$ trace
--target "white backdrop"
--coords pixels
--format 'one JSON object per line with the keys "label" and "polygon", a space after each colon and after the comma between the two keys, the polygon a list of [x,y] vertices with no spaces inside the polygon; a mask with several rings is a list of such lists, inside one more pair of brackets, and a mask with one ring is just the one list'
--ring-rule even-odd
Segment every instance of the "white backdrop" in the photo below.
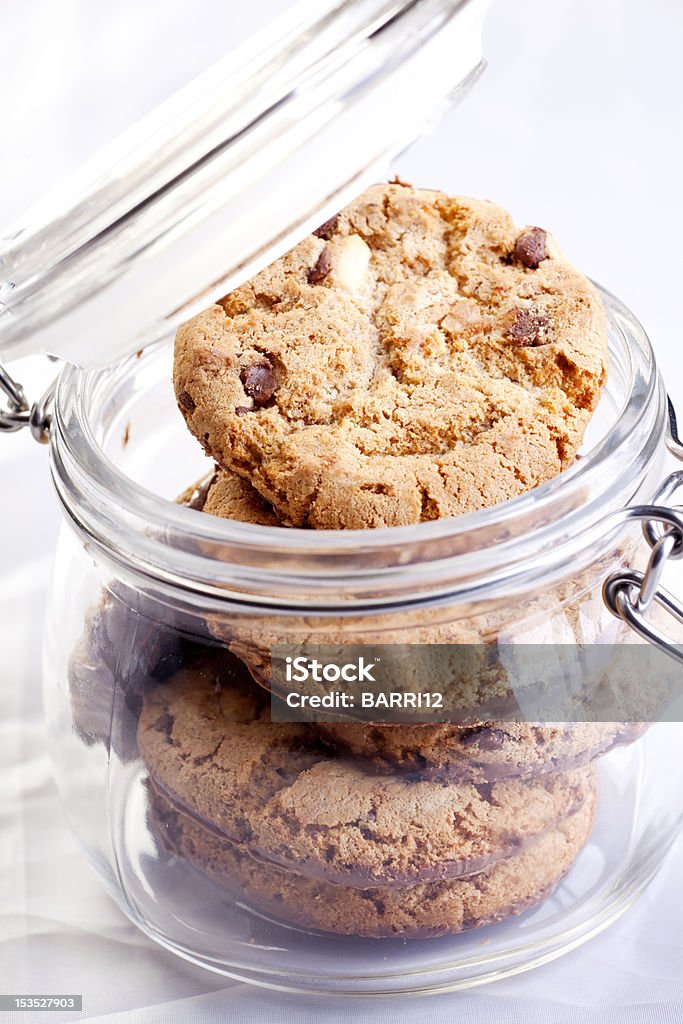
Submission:
{"label": "white backdrop", "polygon": [[[683,846],[680,842],[647,895],[614,929],[556,963],[530,974],[468,994],[423,1000],[345,1004],[272,995],[234,986],[179,962],[145,940],[121,918],[82,863],[61,816],[44,751],[40,712],[38,647],[45,582],[59,517],[50,489],[46,452],[27,439],[0,437],[0,827],[0,991],[84,991],[86,1010],[77,1018],[110,1022],[231,1021],[239,1022],[436,1021],[565,1024],[610,1021],[666,1024],[683,1020]],[[579,266],[619,295],[640,316],[650,332],[670,392],[683,411],[683,339],[679,325],[682,154],[680,111],[683,100],[683,5],[677,0],[494,0],[484,39],[490,68],[466,102],[442,125],[440,138],[424,140],[396,166],[408,181],[498,199],[519,221],[547,225]],[[28,203],[90,153],[284,7],[283,0],[246,4],[231,0],[116,0],[24,0],[0,5],[2,145],[0,172],[0,225],[15,218]]]}

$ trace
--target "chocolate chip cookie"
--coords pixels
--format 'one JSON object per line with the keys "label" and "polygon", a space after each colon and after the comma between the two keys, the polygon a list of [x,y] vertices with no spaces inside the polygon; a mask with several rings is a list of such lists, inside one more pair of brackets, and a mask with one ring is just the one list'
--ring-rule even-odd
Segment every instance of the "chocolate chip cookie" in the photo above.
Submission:
{"label": "chocolate chip cookie", "polygon": [[[125,761],[137,757],[136,728],[144,689],[154,687],[176,672],[183,665],[190,665],[208,636],[204,627],[203,636],[190,637],[173,611],[118,581],[112,581],[102,593],[100,600],[87,611],[83,632],[70,654],[68,666],[68,679],[72,726],[82,742],[88,746],[102,744]],[[226,658],[238,662],[226,652]]]}
{"label": "chocolate chip cookie", "polygon": [[368,725],[358,722],[318,722],[318,730],[334,750],[366,759],[378,771],[391,773],[400,772],[437,781],[466,780],[477,783],[491,782],[506,778],[526,778],[549,771],[566,771],[591,762],[618,745],[631,742],[643,733],[643,725],[633,723],[582,722],[553,725],[515,722],[489,722],[464,726],[448,723],[419,725]]}
{"label": "chocolate chip cookie", "polygon": [[206,823],[230,841],[245,845],[252,856],[295,870],[308,877],[354,886],[402,886],[471,874],[523,848],[584,803],[593,785],[591,768],[550,775],[532,781],[504,780],[488,785],[444,784],[379,774],[366,763],[333,755],[322,743],[314,725],[271,722],[267,695],[257,686],[223,674],[221,655],[207,655],[201,663],[145,695],[138,727],[138,746],[153,785],[176,806]]}
{"label": "chocolate chip cookie", "polygon": [[260,911],[280,921],[308,929],[366,937],[424,938],[459,932],[492,923],[519,914],[547,898],[571,866],[589,836],[594,817],[595,791],[593,787],[581,807],[520,851],[494,863],[484,871],[464,877],[419,883],[409,887],[381,887],[357,888],[335,884],[254,859],[246,849],[207,829],[152,788],[148,815],[150,827],[165,850],[194,866]]}
{"label": "chocolate chip cookie", "polygon": [[178,404],[191,430],[218,463],[247,480],[287,524],[329,529],[363,528],[411,524],[480,509],[527,491],[554,476],[572,461],[601,390],[606,370],[606,326],[600,300],[589,282],[566,262],[552,238],[539,227],[517,230],[508,214],[495,204],[391,184],[373,187],[263,272],[182,327],[176,338],[174,379]]}
{"label": "chocolate chip cookie", "polygon": [[253,523],[268,526],[276,526],[281,524],[273,509],[249,483],[234,473],[227,473],[216,466],[215,472],[186,491],[176,501],[196,510],[222,518],[248,523]]}

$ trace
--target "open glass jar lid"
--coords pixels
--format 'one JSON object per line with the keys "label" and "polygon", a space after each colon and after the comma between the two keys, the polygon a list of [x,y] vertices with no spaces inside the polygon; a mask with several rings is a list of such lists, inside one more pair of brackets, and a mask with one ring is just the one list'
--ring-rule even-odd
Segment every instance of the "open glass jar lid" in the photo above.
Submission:
{"label": "open glass jar lid", "polygon": [[102,365],[162,335],[274,259],[385,171],[389,161],[464,93],[482,69],[480,29],[489,0],[354,0],[322,5],[304,0],[248,43],[206,72],[104,150],[10,229],[0,250],[0,352],[4,357],[44,351],[81,365]]}

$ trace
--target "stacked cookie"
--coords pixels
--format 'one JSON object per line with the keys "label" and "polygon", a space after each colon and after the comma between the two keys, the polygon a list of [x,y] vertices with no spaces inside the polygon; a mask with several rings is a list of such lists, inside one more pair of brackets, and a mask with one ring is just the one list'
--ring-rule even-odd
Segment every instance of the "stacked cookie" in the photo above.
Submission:
{"label": "stacked cookie", "polygon": [[[406,525],[474,511],[525,492],[556,475],[573,460],[606,375],[606,330],[601,304],[590,283],[567,263],[548,234],[537,227],[518,231],[507,214],[496,205],[393,184],[373,187],[260,274],[181,328],[176,338],[175,385],[178,404],[190,429],[217,464],[215,475],[186,500],[206,513],[263,526],[340,530]],[[270,685],[270,647],[280,639],[277,616],[207,620],[209,632],[232,652],[211,653],[145,695],[137,741],[149,774],[150,820],[166,848],[279,919],[321,930],[369,936],[442,934],[501,919],[541,900],[569,868],[589,834],[595,806],[594,758],[629,735],[616,725],[537,726],[497,722],[391,726],[355,722],[281,723],[270,721],[270,698],[254,681]],[[428,620],[413,637],[423,643],[481,643],[480,635]],[[495,683],[474,666],[467,675],[468,700],[487,689],[495,695]]]}
{"label": "stacked cookie", "polygon": [[371,760],[333,753],[314,724],[272,722],[269,696],[222,651],[207,654],[196,664],[146,694],[138,726],[138,748],[148,771],[149,821],[162,846],[270,916],[302,927],[369,937],[419,937],[441,935],[504,919],[541,901],[569,869],[590,833],[596,801],[595,775],[592,766],[507,778],[493,770],[488,783],[461,780],[445,783],[400,771],[378,773]]}
{"label": "stacked cookie", "polygon": [[[216,463],[215,475],[182,499],[195,510],[264,527],[346,530],[408,525],[479,510],[540,485],[572,463],[606,374],[606,330],[601,304],[590,283],[565,261],[551,237],[537,227],[519,231],[499,206],[394,184],[372,188],[264,271],[181,328],[177,336],[174,375],[178,405],[191,431]],[[501,920],[542,900],[569,869],[590,833],[596,802],[594,758],[631,736],[622,726],[586,723],[569,727],[490,722],[396,726],[355,722],[296,723],[271,721],[269,686],[269,647],[283,637],[273,616],[207,617],[205,636],[189,648],[163,645],[163,664],[131,679],[126,691],[135,728],[134,745],[147,770],[149,824],[165,853],[186,862],[269,916],[306,928],[370,937],[439,935]],[[482,662],[488,661],[481,634],[427,616],[410,637],[421,643],[481,643]],[[469,697],[496,692],[496,682],[474,665],[466,680]],[[90,681],[91,637],[73,672],[78,700]],[[114,614],[105,606],[95,617],[106,626]],[[100,728],[98,716],[85,722],[91,736]],[[349,642],[348,634],[332,630],[332,642]]]}

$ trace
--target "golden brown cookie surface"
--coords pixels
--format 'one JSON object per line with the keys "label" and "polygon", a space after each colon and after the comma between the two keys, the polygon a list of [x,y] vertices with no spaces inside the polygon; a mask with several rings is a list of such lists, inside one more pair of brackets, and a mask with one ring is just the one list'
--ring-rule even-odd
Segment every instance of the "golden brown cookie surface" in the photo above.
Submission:
{"label": "golden brown cookie surface", "polygon": [[458,876],[482,869],[532,841],[585,802],[594,782],[591,768],[527,781],[508,779],[484,786],[417,781],[375,773],[366,762],[335,756],[322,745],[315,726],[271,721],[267,695],[255,684],[230,677],[223,686],[220,654],[180,673],[145,696],[138,728],[138,746],[154,785],[173,802],[232,841],[245,845],[254,856],[298,870],[305,875],[354,886],[413,884],[417,882]]}
{"label": "golden brown cookie surface", "polygon": [[539,228],[517,230],[506,213],[495,204],[393,185],[374,186],[280,260],[181,328],[176,339],[175,384],[178,403],[193,433],[220,464],[249,481],[286,523],[334,530],[407,524],[454,515],[491,505],[535,487],[567,466],[577,450],[606,373],[606,330],[601,304],[590,283],[564,260],[551,237]]}
{"label": "golden brown cookie surface", "polygon": [[150,795],[150,825],[164,847],[259,909],[277,919],[306,928],[367,937],[421,938],[453,933],[503,920],[524,911],[546,898],[570,867],[589,836],[595,809],[595,791],[591,793],[583,806],[526,848],[476,874],[466,877],[417,884],[408,888],[384,887],[359,889],[318,880],[277,866],[254,860],[245,849],[211,833],[152,789]]}

